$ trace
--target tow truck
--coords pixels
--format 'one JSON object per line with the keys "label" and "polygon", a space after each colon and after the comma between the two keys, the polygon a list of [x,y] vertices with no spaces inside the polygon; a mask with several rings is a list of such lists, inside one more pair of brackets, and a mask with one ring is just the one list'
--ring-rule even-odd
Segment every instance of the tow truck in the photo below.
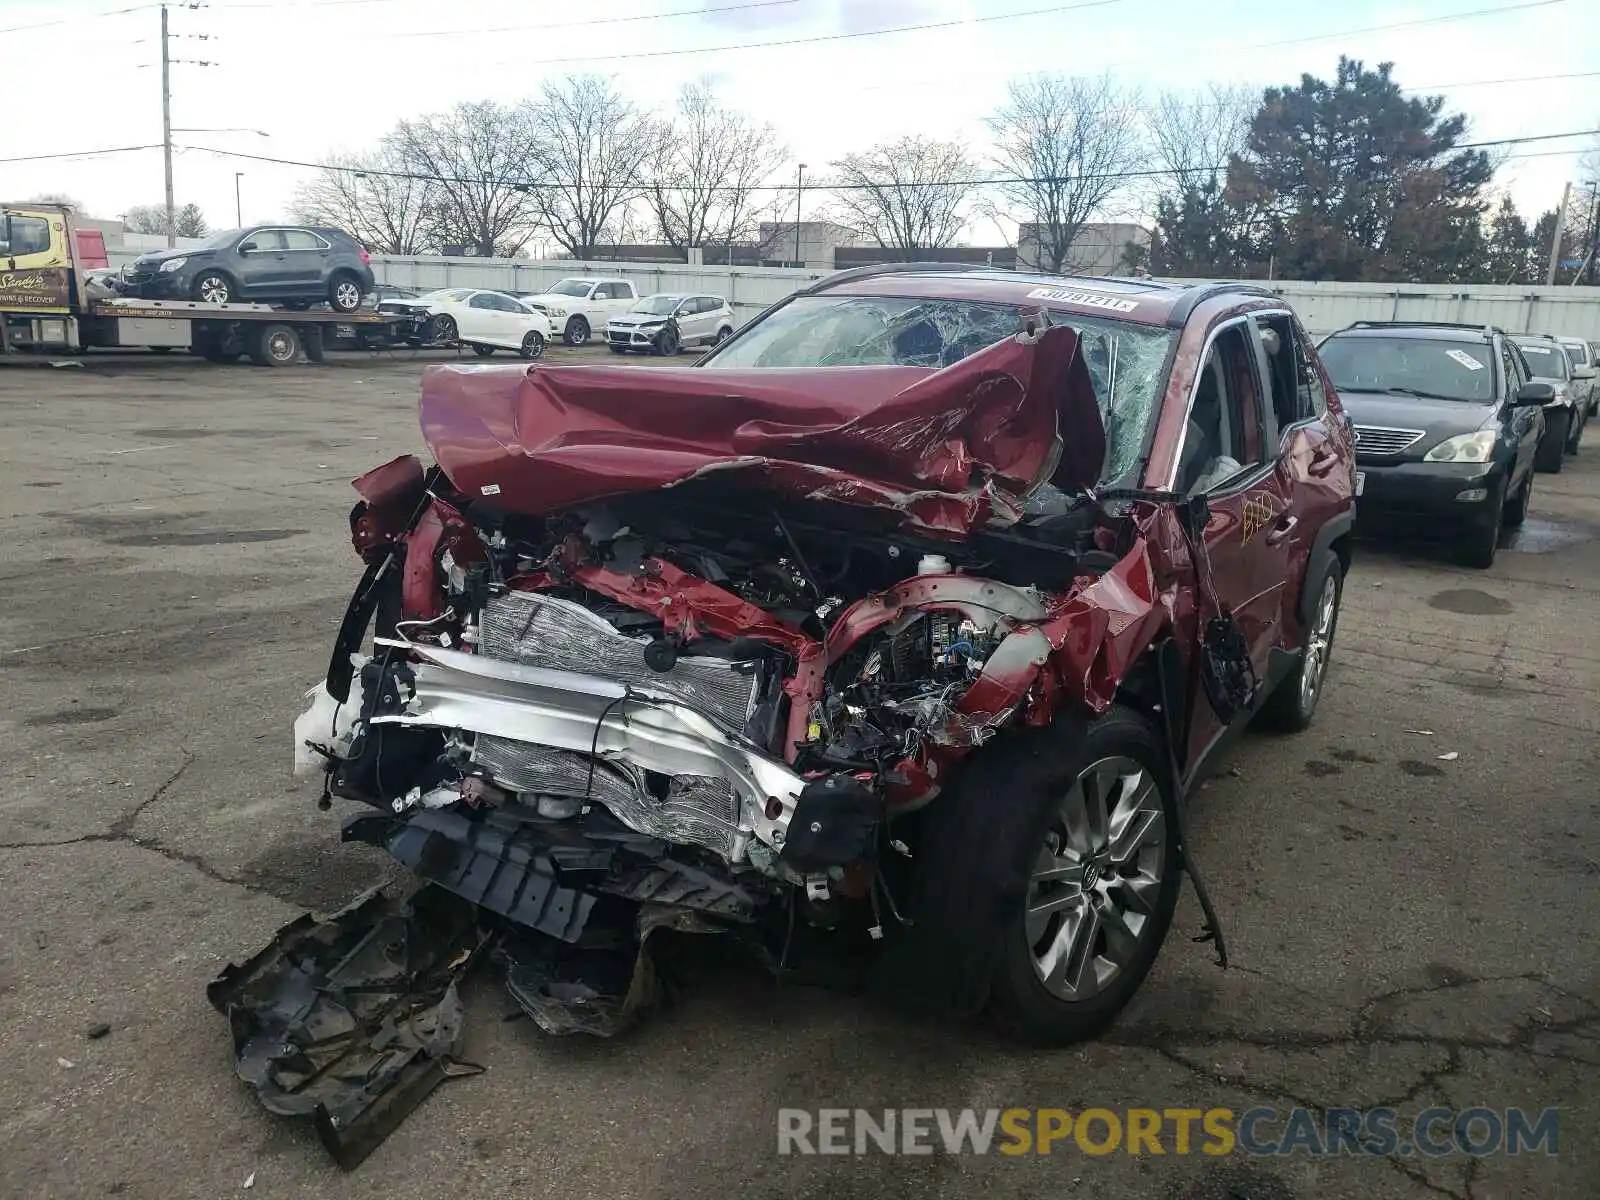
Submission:
{"label": "tow truck", "polygon": [[267,304],[148,300],[93,293],[111,290],[93,278],[93,268],[103,262],[85,258],[86,244],[74,222],[71,208],[61,205],[31,202],[0,205],[0,357],[15,353],[76,353],[91,349],[145,348],[156,352],[182,349],[213,362],[232,362],[246,356],[264,366],[287,366],[301,359],[322,362],[330,342],[344,336],[367,346],[421,335],[416,317],[371,311],[346,313],[323,310],[286,311]]}

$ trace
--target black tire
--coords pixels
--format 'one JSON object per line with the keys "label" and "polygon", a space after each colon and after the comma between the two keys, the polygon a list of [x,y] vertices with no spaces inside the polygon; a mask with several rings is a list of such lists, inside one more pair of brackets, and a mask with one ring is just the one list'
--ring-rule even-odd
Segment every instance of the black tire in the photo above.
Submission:
{"label": "black tire", "polygon": [[1534,481],[1534,471],[1531,467],[1526,473],[1522,484],[1515,495],[1507,502],[1504,512],[1503,522],[1506,527],[1515,528],[1521,526],[1525,521],[1530,505]]}
{"label": "black tire", "polygon": [[570,347],[579,347],[584,345],[588,342],[591,332],[590,324],[582,315],[570,317],[564,332],[564,341]]}
{"label": "black tire", "polygon": [[1582,410],[1574,409],[1571,424],[1570,434],[1565,446],[1566,455],[1573,456],[1577,455],[1585,426],[1587,422],[1587,411],[1586,407]]}
{"label": "black tire", "polygon": [[438,314],[430,319],[428,326],[428,334],[426,341],[440,343],[453,343],[457,341],[459,332],[457,324],[454,318],[447,314]]}
{"label": "black tire", "polygon": [[713,346],[718,346],[730,338],[733,332],[731,327],[725,326],[717,331],[715,338],[713,342]]}
{"label": "black tire", "polygon": [[608,344],[608,347],[612,353],[620,355],[627,353],[627,347],[615,344]]}
{"label": "black tire", "polygon": [[191,289],[191,297],[197,301],[211,303],[228,303],[238,300],[238,288],[230,276],[220,270],[208,270],[201,273],[194,282]]}
{"label": "black tire", "polygon": [[147,347],[148,353],[161,355],[170,353],[174,347],[168,346],[151,346]]}
{"label": "black tire", "polygon": [[269,322],[250,334],[248,352],[253,362],[261,366],[281,367],[294,365],[299,359],[301,348],[300,336],[291,325]]}
{"label": "black tire", "polygon": [[676,326],[669,323],[658,334],[652,346],[653,353],[659,356],[668,357],[676,356],[681,348],[680,334]]}
{"label": "black tire", "polygon": [[1537,469],[1547,473],[1560,473],[1563,465],[1565,443],[1570,431],[1571,413],[1565,409],[1557,413],[1548,415],[1546,431],[1538,446],[1535,463]]}
{"label": "black tire", "polygon": [[303,350],[308,361],[314,363],[322,363],[326,361],[326,336],[324,328],[317,325],[308,325],[299,330]]}
{"label": "black tire", "polygon": [[[911,952],[900,960],[916,977],[894,982],[910,998],[968,1009],[984,1004],[1003,1027],[1027,1041],[1056,1045],[1088,1039],[1103,1030],[1138,989],[1159,951],[1171,921],[1181,879],[1173,789],[1166,752],[1151,724],[1130,710],[1116,706],[1097,719],[1075,710],[1063,713],[1046,729],[1014,728],[974,753],[953,785],[929,807],[916,850],[912,924],[904,944]],[[1153,784],[1162,824],[1150,828],[1162,851],[1162,872],[1148,884],[1148,914],[1141,917],[1132,954],[1100,991],[1074,1002],[1047,990],[1036,969],[1027,911],[1033,875],[1068,794],[1086,767],[1109,758],[1131,759]],[[1086,885],[1116,889],[1121,878],[1107,870]]]}
{"label": "black tire", "polygon": [[473,343],[470,348],[476,356],[483,358],[487,358],[492,356],[495,352],[495,347],[478,343]]}
{"label": "black tire", "polygon": [[1476,569],[1488,569],[1492,566],[1496,558],[1504,521],[1504,483],[1490,499],[1490,506],[1493,516],[1491,524],[1486,527],[1473,530],[1469,541],[1462,550],[1461,557],[1463,564]]}
{"label": "black tire", "polygon": [[536,330],[530,330],[525,334],[518,352],[522,358],[532,360],[542,356],[546,348],[546,338]]}
{"label": "black tire", "polygon": [[[1343,567],[1338,557],[1330,552],[1314,577],[1306,579],[1308,592],[1314,597],[1311,624],[1306,631],[1306,641],[1295,669],[1281,681],[1261,706],[1257,719],[1261,727],[1287,733],[1298,733],[1310,727],[1318,703],[1326,688],[1328,664],[1335,639],[1342,596]],[[1330,613],[1326,608],[1330,585],[1332,592]]]}
{"label": "black tire", "polygon": [[328,305],[335,311],[347,313],[356,311],[361,306],[362,292],[358,279],[351,272],[336,272],[329,280]]}

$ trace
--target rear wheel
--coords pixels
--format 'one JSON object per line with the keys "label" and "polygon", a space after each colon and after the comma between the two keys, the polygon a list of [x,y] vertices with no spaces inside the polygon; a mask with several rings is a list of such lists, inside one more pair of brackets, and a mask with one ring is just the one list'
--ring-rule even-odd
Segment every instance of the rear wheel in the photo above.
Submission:
{"label": "rear wheel", "polygon": [[335,274],[330,281],[329,292],[329,304],[336,312],[354,312],[359,308],[362,296],[360,285],[354,276],[346,272]]}
{"label": "rear wheel", "polygon": [[292,365],[298,361],[301,349],[300,339],[293,327],[286,324],[270,323],[263,326],[251,334],[248,352],[252,360],[259,365],[277,367]]}
{"label": "rear wheel", "polygon": [[720,345],[733,335],[731,327],[724,326],[718,330],[712,345]]}
{"label": "rear wheel", "polygon": [[1549,473],[1560,473],[1563,465],[1564,448],[1570,429],[1572,414],[1565,409],[1547,416],[1547,425],[1545,433],[1539,444],[1536,456],[1536,469]]}
{"label": "rear wheel", "polygon": [[1315,603],[1297,668],[1277,686],[1262,706],[1258,719],[1264,726],[1286,732],[1300,732],[1310,726],[1324,686],[1337,624],[1342,591],[1343,566],[1337,556],[1330,555],[1320,577],[1313,582]]}
{"label": "rear wheel", "polygon": [[565,329],[564,338],[568,346],[579,347],[587,343],[591,332],[590,325],[583,316],[574,316],[569,321]]}
{"label": "rear wheel", "polygon": [[531,330],[525,334],[519,349],[519,355],[525,359],[537,359],[544,353],[546,342],[544,336],[537,331]]}
{"label": "rear wheel", "polygon": [[486,358],[492,356],[495,352],[495,347],[478,343],[471,344],[472,351],[479,357]]}

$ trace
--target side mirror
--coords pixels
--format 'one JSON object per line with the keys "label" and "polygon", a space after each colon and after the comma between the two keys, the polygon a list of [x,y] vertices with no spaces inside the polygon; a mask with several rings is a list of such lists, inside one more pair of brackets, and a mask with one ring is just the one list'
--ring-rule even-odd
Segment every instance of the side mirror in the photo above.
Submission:
{"label": "side mirror", "polygon": [[1573,375],[1576,380],[1591,380],[1597,377],[1598,372],[1595,367],[1580,365],[1573,368]]}
{"label": "side mirror", "polygon": [[1554,400],[1556,392],[1552,384],[1530,380],[1519,389],[1514,400],[1514,406],[1522,407],[1542,406]]}
{"label": "side mirror", "polygon": [[242,255],[254,252],[258,249],[257,244],[252,241],[247,241],[239,245],[238,252]]}

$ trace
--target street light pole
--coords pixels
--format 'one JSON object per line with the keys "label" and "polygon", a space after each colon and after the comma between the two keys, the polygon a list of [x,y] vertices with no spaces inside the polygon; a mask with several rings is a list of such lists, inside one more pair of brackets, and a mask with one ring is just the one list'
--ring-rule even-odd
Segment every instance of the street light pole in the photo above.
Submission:
{"label": "street light pole", "polygon": [[243,224],[242,219],[242,205],[240,183],[244,172],[235,172],[236,198],[236,227],[242,228]]}
{"label": "street light pole", "polygon": [[801,258],[801,206],[803,183],[803,174],[807,164],[800,163],[798,167],[796,201],[795,257],[796,265],[801,267],[805,264]]}

